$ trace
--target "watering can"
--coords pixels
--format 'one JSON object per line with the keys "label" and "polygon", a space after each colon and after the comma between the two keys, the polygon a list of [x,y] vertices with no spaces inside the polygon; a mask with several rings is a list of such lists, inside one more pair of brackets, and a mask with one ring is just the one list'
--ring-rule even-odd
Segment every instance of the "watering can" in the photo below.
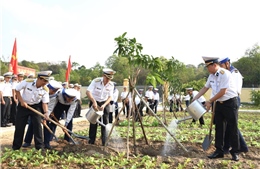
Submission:
{"label": "watering can", "polygon": [[191,115],[183,118],[184,119],[176,120],[176,122],[177,124],[183,121],[185,121],[191,119],[197,120],[204,115],[205,112],[206,114],[206,110],[205,108],[198,100],[194,100],[186,109],[186,111]]}
{"label": "watering can", "polygon": [[85,116],[88,121],[92,124],[94,124],[98,123],[103,126],[105,127],[107,126],[98,120],[101,116],[102,118],[103,112],[104,111],[97,111],[92,107],[91,107],[88,112],[87,112]]}

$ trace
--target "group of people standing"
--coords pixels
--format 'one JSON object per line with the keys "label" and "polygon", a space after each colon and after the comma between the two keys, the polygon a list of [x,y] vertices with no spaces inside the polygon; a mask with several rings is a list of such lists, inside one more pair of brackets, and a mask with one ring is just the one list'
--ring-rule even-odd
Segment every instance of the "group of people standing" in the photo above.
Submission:
{"label": "group of people standing", "polygon": [[[143,94],[143,90],[145,89],[138,89],[138,92],[139,94],[149,106],[149,107],[146,108],[146,114],[150,114],[149,108],[154,111],[155,115],[157,113],[157,109],[159,102],[160,98],[157,87],[153,89],[153,86],[148,86],[148,90],[146,91],[144,95]],[[126,114],[126,119],[127,117],[128,119],[129,113],[131,117],[132,115],[131,109],[132,105],[131,92],[128,92],[126,86],[124,86],[120,96],[122,102],[125,107],[125,109],[123,109],[124,115]],[[143,109],[145,105],[137,95],[135,95],[135,103],[136,107],[135,110],[138,110],[141,116],[143,116]]]}
{"label": "group of people standing", "polygon": [[[73,118],[77,112],[76,109],[81,103],[79,90],[76,87],[72,89],[67,88],[63,83],[63,87],[61,82],[55,81],[53,77],[51,77],[52,71],[42,71],[37,73],[36,79],[33,75],[28,75],[24,81],[24,75],[22,72],[15,75],[11,72],[7,72],[0,78],[1,120],[1,127],[5,127],[15,125],[14,137],[12,146],[13,150],[17,150],[21,148],[21,146],[27,147],[31,145],[32,138],[34,137],[35,147],[37,149],[51,148],[49,142],[52,140],[53,136],[46,128],[50,128],[55,133],[56,126],[48,121],[49,118],[55,116],[59,123],[60,116],[64,113],[66,114],[65,125],[69,130],[72,130],[72,126]],[[28,130],[27,128],[25,139],[23,140],[24,137],[25,127],[28,123]],[[64,139],[70,142],[70,136],[65,135]],[[43,113],[41,116],[35,112]],[[75,85],[79,88],[81,85]],[[25,142],[22,146],[23,141]],[[44,126],[44,129],[41,127]]]}
{"label": "group of people standing", "polygon": [[[6,127],[9,121],[14,124],[15,128],[13,144],[13,149],[16,150],[22,146],[25,127],[30,116],[29,129],[31,126],[31,132],[34,136],[35,146],[36,149],[51,148],[49,144],[53,137],[51,133],[47,130],[42,128],[42,124],[46,125],[55,133],[56,126],[47,120],[51,118],[60,120],[64,112],[66,115],[65,122],[65,126],[68,130],[72,130],[73,121],[73,117],[79,116],[81,100],[77,90],[66,87],[67,83],[62,85],[56,81],[50,79],[52,71],[43,71],[38,73],[36,78],[28,78],[23,81],[23,74],[19,74],[14,76],[9,72],[0,77],[1,111],[1,127]],[[186,89],[187,93],[190,97],[189,101],[197,100],[205,106],[208,111],[215,103],[215,116],[214,120],[215,128],[215,145],[216,149],[214,153],[208,156],[211,159],[223,157],[225,152],[230,152],[232,156],[232,160],[239,161],[239,152],[247,152],[248,148],[238,127],[238,110],[240,103],[239,95],[241,94],[242,82],[242,77],[238,70],[231,65],[229,58],[220,59],[213,57],[202,57],[210,74],[204,87],[200,90],[196,91],[191,88]],[[102,121],[105,125],[113,121],[113,113],[115,109],[115,116],[118,117],[118,102],[119,92],[116,88],[116,83],[112,82],[113,77],[116,72],[111,69],[103,69],[103,76],[92,80],[87,89],[86,94],[90,101],[89,106],[98,111],[103,111]],[[160,96],[156,87],[153,91],[153,86],[149,86],[143,97],[143,89],[139,89],[138,92],[147,102],[150,108],[147,107],[146,112],[148,115],[151,108],[156,115]],[[128,94],[127,87],[124,87],[124,91],[120,94],[120,98],[127,110],[123,110],[126,117],[131,116],[131,93]],[[89,131],[90,144],[95,144],[98,124],[90,124]],[[135,103],[141,116],[143,116],[142,109],[145,107],[140,98],[136,96]],[[102,145],[105,145],[106,139],[106,130],[104,126],[101,126],[101,133]],[[203,96],[211,87],[212,91],[210,99],[206,100]],[[175,100],[182,110],[180,98],[175,95]],[[13,101],[16,113],[9,113]],[[28,109],[29,106],[37,111],[41,112],[43,116],[38,115],[30,109]],[[70,142],[70,136],[65,134],[64,139]],[[203,115],[199,120],[202,126],[204,123]],[[75,111],[78,106],[79,112],[75,116]]]}

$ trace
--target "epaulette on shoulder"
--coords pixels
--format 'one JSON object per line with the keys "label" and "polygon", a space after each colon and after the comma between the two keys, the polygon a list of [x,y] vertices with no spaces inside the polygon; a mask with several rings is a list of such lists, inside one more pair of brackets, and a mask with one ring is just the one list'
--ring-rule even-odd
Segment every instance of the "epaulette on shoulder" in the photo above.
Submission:
{"label": "epaulette on shoulder", "polygon": [[97,78],[93,81],[98,82],[102,81],[101,80],[101,78]]}
{"label": "epaulette on shoulder", "polygon": [[35,80],[33,79],[28,78],[27,80],[26,78],[26,82],[33,82]]}
{"label": "epaulette on shoulder", "polygon": [[220,73],[223,74],[226,72],[224,70],[220,70]]}
{"label": "epaulette on shoulder", "polygon": [[238,73],[238,70],[234,70],[235,73]]}
{"label": "epaulette on shoulder", "polygon": [[45,85],[43,88],[45,91],[49,93],[49,88]]}

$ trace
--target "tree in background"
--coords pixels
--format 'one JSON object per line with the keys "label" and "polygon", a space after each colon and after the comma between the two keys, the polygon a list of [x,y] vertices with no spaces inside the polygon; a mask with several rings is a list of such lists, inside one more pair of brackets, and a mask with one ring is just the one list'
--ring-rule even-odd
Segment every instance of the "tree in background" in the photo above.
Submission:
{"label": "tree in background", "polygon": [[243,81],[243,87],[259,87],[260,85],[260,46],[256,45],[255,45],[251,48],[253,49],[249,49],[245,52],[245,56],[241,58],[236,62],[232,63],[232,59],[231,62],[240,72],[244,78]]}

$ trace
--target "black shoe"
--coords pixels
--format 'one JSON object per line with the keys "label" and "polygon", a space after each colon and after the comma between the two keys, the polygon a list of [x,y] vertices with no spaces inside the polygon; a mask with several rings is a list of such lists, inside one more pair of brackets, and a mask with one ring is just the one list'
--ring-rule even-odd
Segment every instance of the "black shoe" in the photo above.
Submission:
{"label": "black shoe", "polygon": [[25,143],[21,146],[24,147],[30,147],[32,145],[29,143]]}
{"label": "black shoe", "polygon": [[230,160],[239,161],[239,157],[238,153],[231,153],[232,157],[232,159]]}
{"label": "black shoe", "polygon": [[226,151],[224,148],[224,154],[229,154],[229,150],[227,149]]}
{"label": "black shoe", "polygon": [[224,156],[224,154],[222,153],[214,152],[214,153],[208,156],[208,158],[212,159],[219,158],[223,158]]}
{"label": "black shoe", "polygon": [[52,147],[48,144],[46,144],[44,148],[47,149],[52,149]]}
{"label": "black shoe", "polygon": [[9,127],[13,126],[9,123],[5,125],[7,126],[5,127]]}
{"label": "black shoe", "polygon": [[2,124],[1,127],[6,127],[6,124]]}
{"label": "black shoe", "polygon": [[246,146],[245,148],[241,148],[239,152],[247,153],[248,152],[248,148]]}

